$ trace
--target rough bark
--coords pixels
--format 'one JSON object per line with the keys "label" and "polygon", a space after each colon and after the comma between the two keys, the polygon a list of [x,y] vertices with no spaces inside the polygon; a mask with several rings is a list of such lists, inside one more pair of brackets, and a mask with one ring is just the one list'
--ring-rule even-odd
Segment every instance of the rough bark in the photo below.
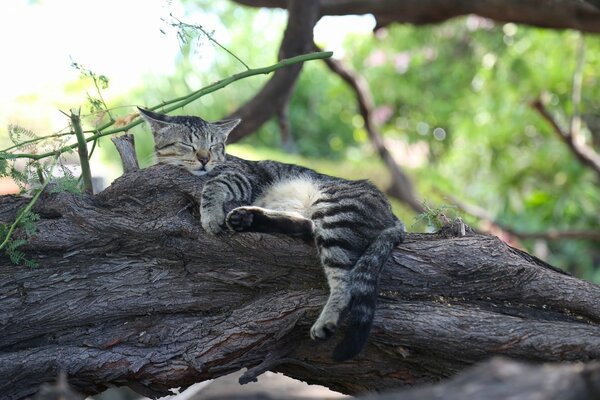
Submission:
{"label": "rough bark", "polygon": [[139,169],[138,161],[137,160],[135,150],[135,141],[134,136],[130,134],[126,134],[118,137],[113,137],[111,140],[114,144],[120,156],[122,163],[124,173],[132,172]]}
{"label": "rough bark", "polygon": [[[392,255],[382,276],[380,298],[370,342],[360,357],[344,363],[335,363],[329,358],[335,341],[314,344],[307,333],[328,293],[314,247],[297,240],[273,235],[245,234],[215,238],[203,234],[196,212],[202,179],[185,174],[173,167],[157,166],[124,175],[99,195],[44,194],[35,209],[41,216],[38,233],[30,239],[27,252],[41,263],[35,270],[13,265],[5,258],[0,259],[0,392],[5,398],[17,399],[32,395],[41,384],[55,381],[58,371],[64,371],[76,390],[92,394],[112,385],[127,385],[147,395],[159,395],[174,387],[182,387],[250,366],[242,380],[249,381],[268,369],[349,394],[436,382],[492,355],[502,355],[534,361],[586,361],[600,358],[600,287],[565,274],[525,253],[511,248],[492,236],[468,236],[457,238],[412,234]],[[0,197],[0,222],[10,221],[26,200],[8,196]]]}
{"label": "rough bark", "polygon": [[[600,33],[600,5],[598,1],[564,0],[480,0],[476,1],[452,0],[321,0],[321,15],[371,14],[376,18],[378,28],[394,23],[410,23],[418,25],[441,22],[457,16],[475,14],[501,22],[513,22],[554,29],[574,29],[586,32]],[[255,7],[286,8],[287,0],[233,0],[237,3]]]}

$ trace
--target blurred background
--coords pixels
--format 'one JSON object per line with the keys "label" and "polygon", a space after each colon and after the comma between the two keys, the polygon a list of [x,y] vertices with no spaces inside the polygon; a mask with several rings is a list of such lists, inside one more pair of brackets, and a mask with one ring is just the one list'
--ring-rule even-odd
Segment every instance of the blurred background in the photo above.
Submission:
{"label": "blurred background", "polygon": [[[290,101],[287,118],[289,130],[282,130],[276,117],[256,132],[229,146],[228,152],[249,159],[273,159],[307,166],[325,173],[353,179],[370,179],[390,194],[396,214],[405,221],[409,231],[434,231],[433,213],[460,218],[479,231],[490,233],[584,279],[600,283],[600,198],[599,175],[579,159],[561,137],[552,122],[566,130],[573,125],[574,115],[581,118],[578,140],[600,153],[600,38],[570,30],[552,30],[492,21],[472,14],[439,24],[420,26],[393,24],[374,31],[376,20],[370,15],[321,18],[314,30],[315,42],[367,84],[372,100],[370,118],[391,157],[412,183],[419,206],[398,200],[390,188],[393,178],[370,136],[353,90],[321,61],[306,62]],[[241,63],[202,34],[184,36],[177,20],[202,26],[205,31],[252,68],[274,64],[288,16],[286,10],[245,7],[230,1],[186,0],[75,1],[57,0],[16,0],[0,3],[0,52],[4,59],[0,83],[0,147],[11,147],[15,132],[32,132],[38,135],[54,134],[69,126],[68,111],[81,106],[84,128],[93,129],[107,116],[98,110],[98,101],[107,105],[114,118],[128,122],[137,106],[151,106],[181,96],[245,69]],[[236,110],[263,86],[270,76],[254,76],[203,97],[173,114],[199,115],[208,120],[217,120]],[[101,139],[90,163],[98,191],[121,174],[121,164],[114,146],[107,137]],[[141,166],[152,164],[152,138],[145,125],[132,128]],[[19,188],[8,178],[1,179],[2,193],[18,192]],[[78,172],[76,157],[72,157],[73,171]]]}

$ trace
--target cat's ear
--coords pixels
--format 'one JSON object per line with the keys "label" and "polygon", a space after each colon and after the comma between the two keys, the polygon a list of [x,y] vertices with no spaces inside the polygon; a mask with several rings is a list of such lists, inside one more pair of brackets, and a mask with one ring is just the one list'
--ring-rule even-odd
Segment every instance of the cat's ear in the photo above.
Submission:
{"label": "cat's ear", "polygon": [[241,121],[241,119],[237,118],[239,119],[232,119],[222,120],[217,122],[213,122],[212,124],[217,130],[221,135],[224,141],[226,140],[229,134]]}
{"label": "cat's ear", "polygon": [[158,132],[163,128],[171,124],[170,119],[171,117],[167,115],[156,113],[149,110],[144,109],[137,107],[141,116],[148,122],[153,132]]}

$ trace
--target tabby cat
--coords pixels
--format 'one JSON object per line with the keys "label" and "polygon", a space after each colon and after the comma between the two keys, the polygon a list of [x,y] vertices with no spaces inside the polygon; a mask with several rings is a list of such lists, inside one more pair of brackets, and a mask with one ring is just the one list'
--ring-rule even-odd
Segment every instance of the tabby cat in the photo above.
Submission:
{"label": "tabby cat", "polygon": [[140,113],[149,124],[154,134],[156,155],[159,162],[182,166],[194,175],[206,175],[207,179],[201,195],[201,224],[209,234],[218,234],[224,231],[281,233],[308,238],[316,245],[330,290],[328,300],[310,331],[312,340],[325,340],[336,332],[343,311],[348,310],[349,322],[345,336],[334,350],[333,358],[340,361],[352,358],[360,352],[366,343],[372,324],[378,292],[378,277],[393,248],[404,239],[404,225],[393,214],[385,196],[368,181],[350,181],[321,174],[304,167],[272,161],[249,161],[225,154],[225,144],[228,134],[240,123],[239,119],[211,123],[194,116],[168,116],[141,109]]}

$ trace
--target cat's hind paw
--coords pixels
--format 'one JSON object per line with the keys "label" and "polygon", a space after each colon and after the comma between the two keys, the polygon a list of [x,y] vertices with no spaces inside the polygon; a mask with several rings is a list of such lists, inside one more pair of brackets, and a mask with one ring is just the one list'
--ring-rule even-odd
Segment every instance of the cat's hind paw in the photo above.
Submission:
{"label": "cat's hind paw", "polygon": [[331,320],[323,323],[318,321],[311,327],[310,334],[311,340],[319,341],[323,341],[328,339],[334,335],[337,329],[337,324]]}
{"label": "cat's hind paw", "polygon": [[254,215],[253,210],[243,207],[238,207],[229,212],[226,218],[226,223],[230,230],[239,232],[246,231],[250,228],[252,224],[254,219]]}

